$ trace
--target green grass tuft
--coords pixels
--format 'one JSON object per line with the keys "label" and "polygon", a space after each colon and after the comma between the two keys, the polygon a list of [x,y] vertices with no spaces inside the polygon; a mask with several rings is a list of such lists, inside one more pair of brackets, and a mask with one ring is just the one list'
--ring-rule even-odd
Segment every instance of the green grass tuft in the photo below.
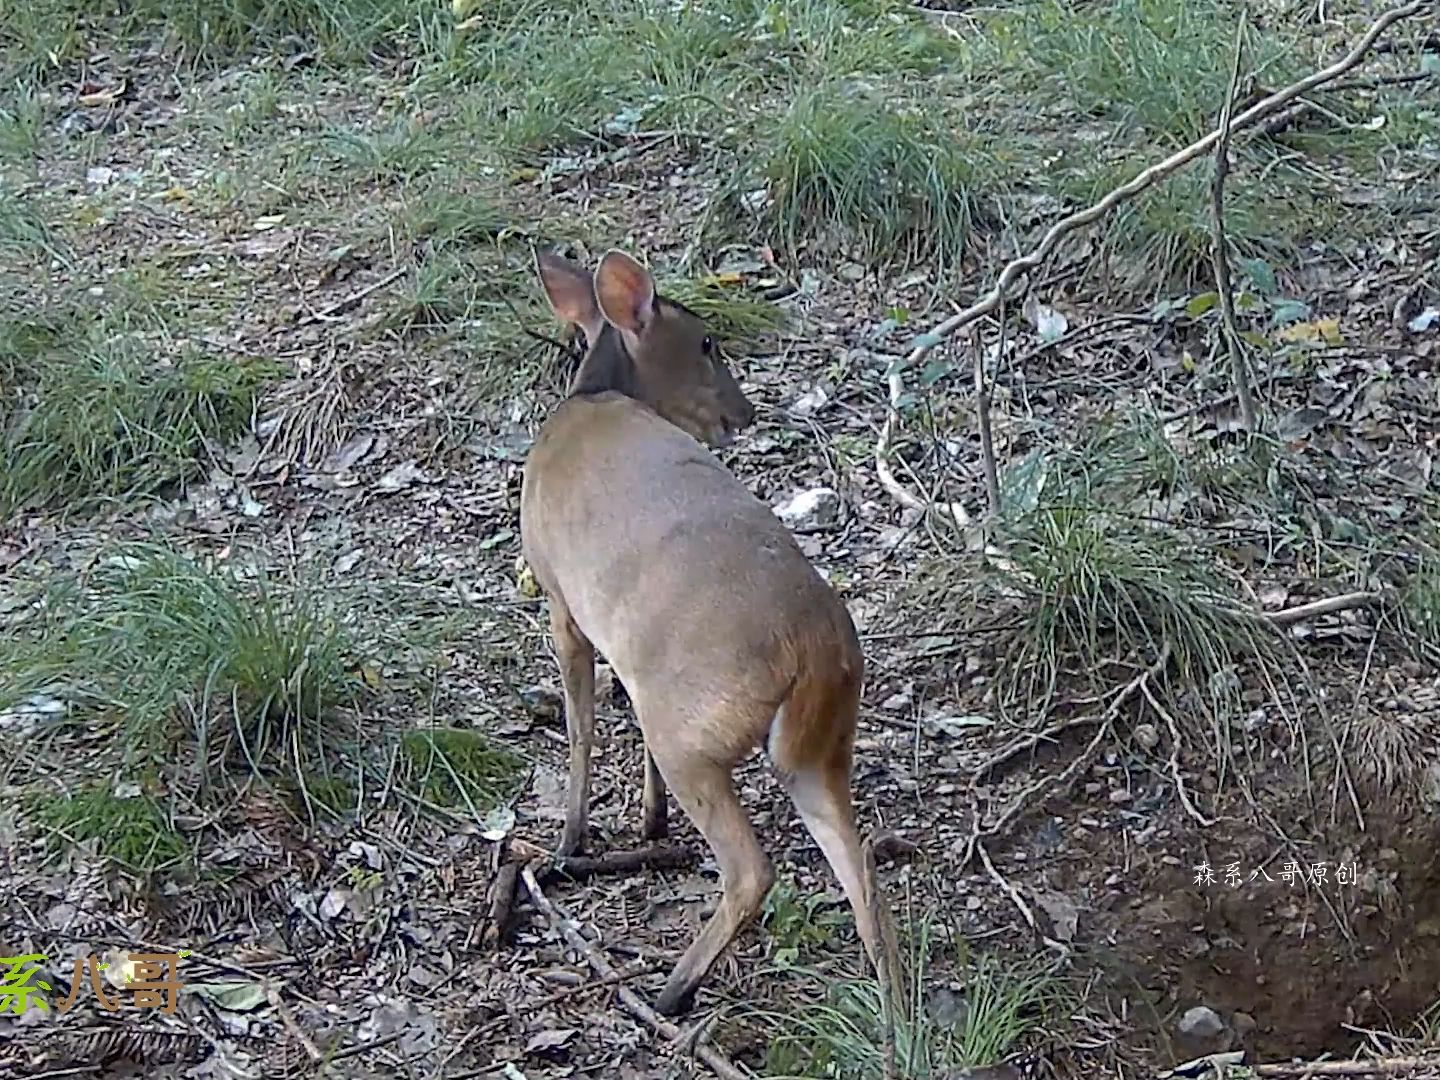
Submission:
{"label": "green grass tuft", "polygon": [[0,515],[21,507],[152,493],[166,485],[195,476],[208,443],[225,443],[248,425],[261,387],[282,373],[277,364],[221,358],[190,349],[162,357],[136,335],[123,335],[109,322],[82,330],[78,316],[58,315],[12,320],[0,328],[0,373],[12,380],[0,404]]}
{"label": "green grass tuft", "polygon": [[190,850],[184,838],[173,828],[165,811],[154,798],[139,792],[124,797],[114,794],[109,784],[96,782],[73,794],[34,795],[27,802],[36,820],[54,832],[52,850],[63,850],[72,843],[95,842],[98,854],[138,873],[151,873],[186,859]]}
{"label": "green grass tuft", "polygon": [[462,808],[474,814],[483,814],[516,793],[524,763],[516,754],[473,730],[453,728],[427,728],[406,732],[400,740],[406,776],[415,791],[431,803],[448,808]]}
{"label": "green grass tuft", "polygon": [[767,214],[785,247],[792,252],[812,243],[869,263],[929,261],[953,268],[965,254],[985,187],[988,154],[982,139],[944,120],[852,84],[831,82],[816,89],[799,92],[764,144],[761,162],[773,204]]}
{"label": "green grass tuft", "polygon": [[997,687],[1001,704],[1023,702],[1028,715],[1043,715],[1067,672],[1098,674],[1114,663],[1154,657],[1168,645],[1182,683],[1222,697],[1232,691],[1236,673],[1254,663],[1277,664],[1280,646],[1274,634],[1239,596],[1218,559],[1183,529],[1196,507],[1245,488],[1219,461],[1190,461],[1171,445],[1157,423],[1122,413],[1068,446],[1048,446],[1016,462],[1001,478],[1004,504],[992,542],[999,555],[943,560],[935,566],[935,579],[919,587],[979,620],[982,612],[1006,611]]}
{"label": "green grass tuft", "polygon": [[[1068,998],[1062,985],[1035,959],[1011,960],[985,956],[963,962],[965,989],[957,1020],[937,1019],[928,1001],[929,929],[927,922],[917,936],[918,957],[909,995],[915,1003],[911,1015],[895,1018],[896,1075],[902,1080],[939,1080],[962,1069],[995,1066],[1017,1050],[1060,1010]],[[819,998],[777,1014],[747,1006],[738,1011],[738,1017],[759,1022],[765,1029],[767,1044],[766,1076],[780,1078],[842,1077],[866,1080],[884,1075],[884,1049],[878,984],[872,979],[837,979],[830,975],[796,969],[796,975],[820,991]]]}
{"label": "green grass tuft", "polygon": [[163,757],[182,735],[194,739],[203,768],[223,759],[257,772],[308,769],[311,758],[325,753],[333,739],[326,726],[327,710],[351,701],[357,688],[347,664],[351,636],[303,590],[282,596],[261,574],[190,559],[164,546],[146,543],[120,546],[106,554],[86,580],[61,582],[48,602],[53,621],[15,649],[8,666],[20,691],[46,690],[75,706],[119,724],[120,743],[130,757]]}
{"label": "green grass tuft", "polygon": [[783,330],[788,322],[785,311],[776,305],[743,293],[714,279],[662,278],[658,283],[659,291],[691,309],[705,321],[709,330],[728,353],[749,354],[768,336]]}

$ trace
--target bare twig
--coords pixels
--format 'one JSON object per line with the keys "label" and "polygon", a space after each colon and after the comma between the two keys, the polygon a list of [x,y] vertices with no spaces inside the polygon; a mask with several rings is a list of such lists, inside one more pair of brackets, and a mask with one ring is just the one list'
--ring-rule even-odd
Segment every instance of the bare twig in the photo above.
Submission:
{"label": "bare twig", "polygon": [[1367,1060],[1352,1059],[1331,1061],[1257,1064],[1252,1068],[1259,1077],[1324,1077],[1349,1076],[1387,1076],[1411,1072],[1426,1067],[1433,1067],[1440,1063],[1440,1055],[1424,1055]]}
{"label": "bare twig", "polygon": [[1284,627],[1319,616],[1343,611],[1376,606],[1384,599],[1382,592],[1362,591],[1330,597],[1274,612],[1268,613],[1264,616],[1273,626]]}
{"label": "bare twig", "polygon": [[[1413,0],[1380,16],[1346,55],[1332,64],[1260,100],[1233,118],[1226,132],[1215,131],[1149,167],[1090,206],[1055,222],[1032,250],[1005,265],[992,289],[974,304],[944,319],[920,338],[903,362],[893,365],[887,379],[889,406],[877,438],[874,461],[878,478],[886,492],[904,507],[923,511],[931,509],[925,501],[898,482],[888,462],[904,390],[903,370],[917,366],[935,347],[958,330],[995,311],[1022,277],[1043,263],[1067,235],[1094,223],[1115,208],[1212,150],[1221,137],[1249,128],[1309,91],[1330,82],[1357,66],[1383,32],[1395,23],[1430,8],[1434,0]],[[963,525],[969,522],[958,504],[948,508]]]}
{"label": "bare twig", "polygon": [[[573,948],[582,953],[592,968],[603,979],[618,980],[617,972],[596,946],[581,935],[573,919],[545,895],[530,865],[521,869],[521,878],[532,901]],[[673,1044],[685,1037],[678,1027],[662,1018],[636,994],[626,986],[617,982],[617,994],[627,1011]],[[694,1048],[695,1055],[722,1080],[749,1080],[748,1076],[715,1048],[705,1043],[697,1042]]]}
{"label": "bare twig", "polygon": [[1042,941],[1048,947],[1054,949],[1062,955],[1069,955],[1071,950],[1062,942],[1054,940],[1043,932],[1032,910],[1016,888],[994,865],[983,843],[977,843],[976,852],[988,876],[1005,893],[1020,912],[1028,926]]}
{"label": "bare twig", "polygon": [[302,326],[317,322],[328,321],[343,312],[357,305],[369,295],[387,286],[406,274],[408,269],[401,267],[392,271],[380,279],[364,287],[324,309],[312,312],[298,320],[296,326]]}
{"label": "bare twig", "polygon": [[1180,801],[1187,814],[1203,828],[1212,827],[1217,821],[1206,817],[1195,807],[1189,795],[1180,771],[1179,760],[1181,741],[1181,735],[1178,724],[1171,713],[1162,706],[1148,685],[1142,685],[1142,692],[1152,708],[1166,721],[1171,737],[1171,751],[1169,757],[1169,769]]}
{"label": "bare twig", "polygon": [[268,1002],[276,1009],[286,1030],[298,1041],[312,1062],[324,1062],[326,1057],[298,1024],[293,1014],[284,1001],[281,991],[272,985],[265,985],[264,990]]}
{"label": "bare twig", "polygon": [[1229,264],[1228,244],[1224,218],[1224,187],[1229,168],[1230,127],[1240,75],[1246,20],[1243,8],[1237,26],[1231,76],[1219,119],[1215,148],[1212,187],[1212,261],[1221,316],[1221,334],[1231,362],[1232,381],[1239,409],[1241,423],[1247,433],[1257,431],[1258,414],[1246,355],[1236,320]]}
{"label": "bare twig", "polygon": [[1030,784],[1015,797],[993,823],[983,827],[977,817],[961,860],[961,865],[967,864],[976,853],[981,841],[1001,835],[1025,810],[1036,795],[1054,788],[1066,791],[1079,774],[1091,764],[1125,702],[1165,668],[1170,658],[1170,646],[1167,642],[1154,662],[1119,690],[1097,721],[1098,729],[1084,749],[1057,776],[1046,775]]}
{"label": "bare twig", "polygon": [[1047,726],[1044,730],[1019,737],[992,754],[983,762],[972,770],[972,784],[980,781],[991,772],[1017,755],[1033,748],[1044,742],[1050,741],[1063,732],[1078,727],[1092,725],[1101,721],[1104,715],[1086,715],[1069,719]]}
{"label": "bare twig", "polygon": [[[997,464],[994,451],[990,411],[990,399],[988,381],[986,377],[982,337],[977,326],[972,339],[974,355],[975,409],[981,444],[981,455],[986,487],[989,513],[992,518],[998,516],[1001,506]],[[1003,354],[1003,321],[1002,317],[1001,351]]]}
{"label": "bare twig", "polygon": [[635,849],[611,851],[597,856],[574,855],[557,858],[535,845],[516,839],[511,844],[513,856],[527,862],[541,861],[540,879],[546,883],[561,877],[576,880],[605,875],[631,873],[642,870],[680,869],[693,865],[698,859],[697,853],[690,847],[674,844],[659,844]]}

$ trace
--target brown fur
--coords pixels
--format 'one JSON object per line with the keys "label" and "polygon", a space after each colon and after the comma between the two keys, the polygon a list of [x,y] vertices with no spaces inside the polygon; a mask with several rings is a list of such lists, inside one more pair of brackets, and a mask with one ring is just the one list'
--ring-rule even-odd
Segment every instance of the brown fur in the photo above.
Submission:
{"label": "brown fur", "polygon": [[594,654],[603,653],[630,694],[646,743],[645,834],[650,839],[665,832],[665,793],[670,788],[714,851],[725,881],[721,905],[676,966],[656,1006],[669,1015],[685,1010],[715,959],[760,908],[774,871],[735,795],[730,772],[757,745],[765,745],[803,818],[846,889],[867,951],[885,983],[893,969],[893,934],[863,862],[850,799],[851,761],[864,662],[855,627],[844,605],[806,559],[788,530],[702,443],[722,443],[753,420],[754,410],[719,359],[701,319],[656,295],[649,274],[626,255],[610,252],[593,277],[560,259],[539,256],[539,272],[557,314],[584,330],[589,348],[568,397],[544,424],[526,463],[520,506],[523,553],[550,603],[551,625],[564,685],[571,758],[567,813],[560,853],[576,852],[585,842],[594,715]]}

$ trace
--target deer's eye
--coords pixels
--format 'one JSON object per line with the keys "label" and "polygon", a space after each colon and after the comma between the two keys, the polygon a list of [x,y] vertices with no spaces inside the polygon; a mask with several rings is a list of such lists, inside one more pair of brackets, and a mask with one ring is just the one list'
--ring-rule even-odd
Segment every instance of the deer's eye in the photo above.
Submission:
{"label": "deer's eye", "polygon": [[715,348],[715,344],[713,338],[707,335],[702,339],[701,348],[704,355],[709,356],[713,355]]}

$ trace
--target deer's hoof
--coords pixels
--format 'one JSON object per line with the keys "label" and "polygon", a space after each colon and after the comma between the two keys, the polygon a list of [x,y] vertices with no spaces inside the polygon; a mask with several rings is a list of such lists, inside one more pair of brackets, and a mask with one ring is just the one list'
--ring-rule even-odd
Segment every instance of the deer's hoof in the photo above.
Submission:
{"label": "deer's hoof", "polygon": [[663,1016],[676,1017],[689,1013],[693,1007],[698,987],[667,985],[655,1004],[656,1012]]}

